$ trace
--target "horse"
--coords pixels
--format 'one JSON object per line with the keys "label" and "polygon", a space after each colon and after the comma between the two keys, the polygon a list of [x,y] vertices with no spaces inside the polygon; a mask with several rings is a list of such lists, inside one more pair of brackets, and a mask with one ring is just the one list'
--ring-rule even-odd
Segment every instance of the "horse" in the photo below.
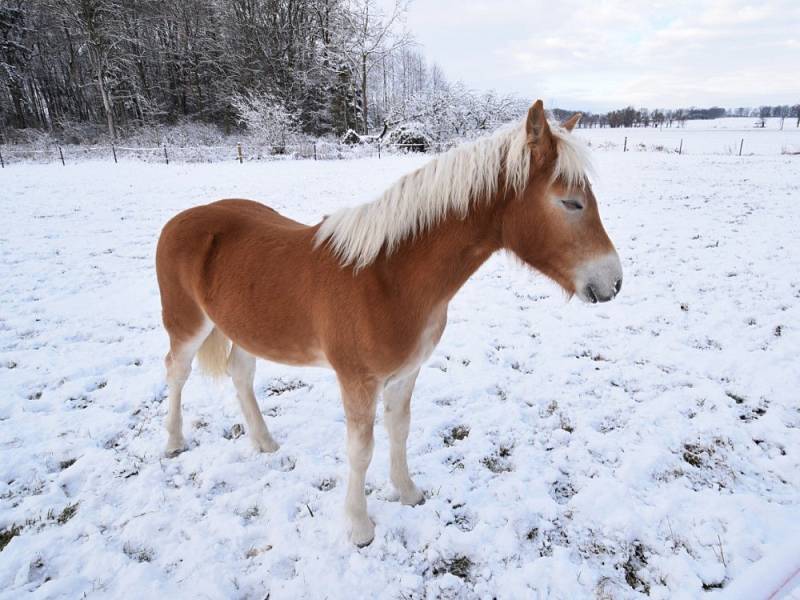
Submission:
{"label": "horse", "polygon": [[382,396],[390,446],[390,478],[400,502],[414,507],[426,498],[409,475],[406,450],[412,392],[420,369],[439,341],[447,321],[448,304],[469,277],[494,253],[504,249],[588,304],[609,301],[621,291],[622,273],[619,257],[601,222],[588,174],[591,168],[585,146],[571,133],[581,115],[575,115],[562,124],[548,122],[541,99],[530,107],[525,118],[477,141],[456,147],[400,179],[373,202],[337,211],[312,227],[296,222],[255,201],[232,198],[185,210],[166,223],[158,240],[156,263],[164,326],[170,341],[165,361],[168,393],[167,456],[184,451],[180,396],[195,357],[207,374],[232,377],[251,441],[258,451],[273,452],[279,449],[262,416],[253,389],[256,357],[285,364],[325,366],[335,370],[345,411],[349,473],[345,502],[351,542],[360,547],[373,541],[375,527],[366,510],[365,476],[373,454],[373,429],[378,398]]}

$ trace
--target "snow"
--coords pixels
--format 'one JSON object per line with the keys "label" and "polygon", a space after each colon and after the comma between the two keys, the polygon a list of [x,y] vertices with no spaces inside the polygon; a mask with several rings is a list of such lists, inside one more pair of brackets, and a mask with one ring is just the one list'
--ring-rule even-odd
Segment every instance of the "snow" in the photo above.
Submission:
{"label": "snow", "polygon": [[800,599],[800,570],[798,563],[798,556],[800,556],[800,531],[792,531],[790,535],[785,536],[791,540],[778,548],[772,549],[769,554],[758,561],[741,576],[734,580],[730,586],[718,595],[721,600],[736,600],[742,598],[757,598],[766,596],[765,590],[775,590],[785,597]]}
{"label": "snow", "polygon": [[166,350],[153,265],[156,238],[164,221],[185,207],[223,197],[258,198],[293,218],[311,222],[339,207],[371,199],[402,174],[429,157],[201,165],[88,162],[72,165],[15,165],[0,172],[0,280],[0,530],[8,544],[0,553],[0,599],[32,592],[39,598],[162,596],[194,598],[406,597],[697,598],[752,582],[749,570],[774,561],[773,575],[789,573],[798,555],[785,552],[800,524],[800,328],[800,192],[800,162],[792,156],[705,156],[617,151],[596,152],[597,194],[606,226],[623,259],[625,282],[619,299],[597,307],[567,301],[555,286],[502,255],[492,258],[455,297],[443,339],[422,371],[414,396],[409,452],[411,471],[428,500],[414,509],[389,501],[388,444],[381,425],[368,478],[369,510],[377,525],[375,542],[360,550],[348,543],[342,509],[346,476],[343,414],[332,372],[259,362],[256,395],[281,449],[274,455],[256,454],[235,425],[243,423],[232,387],[192,375],[184,392],[184,426],[191,450],[165,460],[163,357]]}
{"label": "snow", "polygon": [[672,127],[599,128],[575,129],[576,133],[588,140],[594,148],[622,150],[627,136],[627,151],[648,151],[677,152],[680,147],[682,154],[703,154],[738,155],[741,144],[743,155],[768,155],[800,153],[800,128],[796,127],[796,118],[786,118],[781,131],[779,118],[768,118],[764,129],[753,127],[759,119],[742,117],[707,120],[687,120],[684,127],[675,122]]}

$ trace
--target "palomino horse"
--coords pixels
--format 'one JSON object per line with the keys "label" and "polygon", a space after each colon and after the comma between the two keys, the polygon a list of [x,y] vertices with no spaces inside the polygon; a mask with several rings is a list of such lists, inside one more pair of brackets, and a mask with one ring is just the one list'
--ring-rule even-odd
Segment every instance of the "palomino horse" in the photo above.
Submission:
{"label": "palomino horse", "polygon": [[621,290],[621,263],[602,225],[586,172],[588,165],[583,147],[570,133],[580,115],[576,115],[561,126],[548,124],[541,101],[535,102],[522,123],[446,153],[398,181],[374,202],[337,212],[313,227],[297,223],[258,203],[246,200],[224,200],[184,211],[167,223],[159,240],[156,260],[165,327],[171,342],[166,359],[169,405],[167,454],[183,450],[181,393],[195,355],[208,373],[231,375],[253,444],[259,451],[272,452],[278,449],[259,410],[253,389],[256,357],[296,365],[325,365],[337,372],[346,417],[349,476],[345,503],[354,544],[366,545],[374,538],[374,525],[368,515],[364,489],[365,475],[373,453],[373,427],[378,396],[383,395],[390,446],[390,477],[403,505],[419,505],[425,497],[409,476],[406,453],[412,391],[421,366],[438,342],[445,327],[448,303],[469,277],[496,251],[506,249],[583,300],[592,303],[610,300]]}

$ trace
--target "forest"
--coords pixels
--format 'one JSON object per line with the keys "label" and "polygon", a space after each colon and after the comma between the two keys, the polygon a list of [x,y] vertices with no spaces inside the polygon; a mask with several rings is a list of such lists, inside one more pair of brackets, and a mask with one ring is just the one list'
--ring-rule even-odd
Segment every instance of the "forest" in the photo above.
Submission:
{"label": "forest", "polygon": [[[0,143],[24,142],[44,134],[69,143],[90,143],[128,138],[144,130],[162,132],[171,126],[193,124],[216,127],[223,135],[244,130],[271,143],[294,138],[371,139],[401,125],[419,130],[430,140],[449,140],[474,135],[518,116],[531,100],[489,90],[472,90],[460,82],[449,81],[442,68],[427,59],[403,23],[408,4],[401,0],[388,7],[373,0],[63,0],[1,0],[0,5]],[[629,107],[599,115],[584,111],[583,127],[673,126],[689,118],[712,118],[723,115],[800,117],[800,105],[752,108],[652,110]],[[556,116],[574,111],[555,110]]]}

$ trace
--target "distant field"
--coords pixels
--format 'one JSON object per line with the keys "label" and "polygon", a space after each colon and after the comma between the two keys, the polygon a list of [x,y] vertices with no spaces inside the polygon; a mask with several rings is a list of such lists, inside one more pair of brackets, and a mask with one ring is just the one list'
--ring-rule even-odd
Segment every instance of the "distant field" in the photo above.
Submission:
{"label": "distant field", "polygon": [[737,155],[743,139],[742,155],[767,155],[800,153],[800,128],[795,127],[796,119],[785,118],[783,130],[779,129],[781,119],[773,118],[767,119],[765,128],[755,128],[756,117],[745,118],[724,118],[712,120],[691,120],[680,126],[653,128],[603,128],[577,129],[578,133],[598,149],[622,150],[626,136],[628,151],[677,151],[682,146],[682,154],[718,154]]}

